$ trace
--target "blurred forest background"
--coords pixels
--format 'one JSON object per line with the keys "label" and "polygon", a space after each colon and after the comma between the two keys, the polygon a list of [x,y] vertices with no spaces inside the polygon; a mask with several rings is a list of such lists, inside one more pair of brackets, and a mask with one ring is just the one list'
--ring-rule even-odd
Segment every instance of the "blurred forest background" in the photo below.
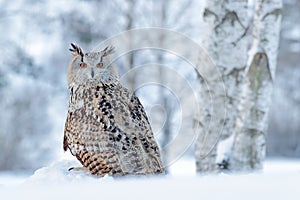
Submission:
{"label": "blurred forest background", "polygon": [[[67,66],[71,56],[68,50],[70,42],[76,42],[89,51],[102,41],[120,32],[134,28],[151,27],[161,27],[170,29],[184,34],[196,41],[200,41],[203,30],[201,25],[203,8],[201,1],[186,0],[180,1],[165,0],[167,1],[119,0],[108,1],[102,0],[64,0],[60,1],[16,0],[8,1],[0,0],[0,47],[1,51],[0,62],[0,151],[0,170],[12,170],[27,169],[32,170],[44,165],[57,158],[62,154],[62,138],[69,97],[66,80]],[[300,157],[300,89],[300,39],[300,0],[285,0],[283,7],[283,18],[276,77],[269,120],[267,156],[272,157]],[[168,107],[169,112],[164,112],[166,121],[163,127],[158,131],[162,132],[159,142],[163,147],[176,131],[176,123],[171,116],[177,101],[168,100],[169,92],[162,92],[164,98],[153,100],[155,104]],[[128,57],[129,66],[118,66],[121,73],[127,67],[141,65],[147,61],[160,61],[165,58],[158,56],[151,57],[146,53],[142,54],[136,53]],[[129,77],[126,84],[131,88],[135,88],[143,78],[141,73],[139,76]],[[159,121],[161,109],[158,105],[156,121]],[[187,69],[185,76],[195,79]],[[146,93],[140,93],[142,99],[147,99]],[[193,156],[193,151],[191,150],[186,153]],[[171,77],[161,77],[157,78],[167,79]]]}

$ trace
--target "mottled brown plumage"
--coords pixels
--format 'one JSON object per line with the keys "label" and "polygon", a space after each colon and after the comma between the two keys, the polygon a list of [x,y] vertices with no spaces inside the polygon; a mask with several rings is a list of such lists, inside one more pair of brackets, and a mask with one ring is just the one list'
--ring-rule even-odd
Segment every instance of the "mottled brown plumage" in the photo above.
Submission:
{"label": "mottled brown plumage", "polygon": [[163,172],[162,164],[158,147],[153,135],[147,116],[142,105],[137,97],[121,85],[116,75],[108,64],[108,54],[112,52],[112,48],[107,48],[100,52],[94,52],[83,54],[81,48],[72,44],[74,56],[70,64],[68,72],[68,81],[70,92],[69,110],[65,126],[63,147],[65,151],[69,149],[72,153],[90,173],[101,176],[107,175],[144,174],[153,174]]}

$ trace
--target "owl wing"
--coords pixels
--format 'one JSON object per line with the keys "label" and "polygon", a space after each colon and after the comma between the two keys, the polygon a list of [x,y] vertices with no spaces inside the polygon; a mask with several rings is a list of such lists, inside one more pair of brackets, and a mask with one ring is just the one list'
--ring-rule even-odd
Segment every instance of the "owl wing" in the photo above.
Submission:
{"label": "owl wing", "polygon": [[101,109],[98,114],[101,115],[105,114],[111,116],[104,120],[108,131],[114,132],[115,145],[118,150],[123,169],[129,173],[134,173],[149,174],[162,172],[163,170],[159,149],[154,137],[149,121],[142,105],[139,100],[134,94],[130,93],[127,89],[117,82],[113,83],[114,82],[104,83],[103,82],[97,86],[100,87],[98,92],[100,98],[98,104]]}
{"label": "owl wing", "polygon": [[[102,83],[96,85],[86,86],[73,92],[75,101],[71,99],[66,125],[64,137],[64,149],[69,148],[72,154],[76,156],[81,163],[94,174],[102,175],[105,174],[149,174],[163,171],[159,150],[154,138],[149,122],[143,107],[136,96],[128,92],[128,90],[117,83]],[[79,90],[83,92],[75,92]]]}
{"label": "owl wing", "polygon": [[124,175],[123,171],[121,168],[121,162],[113,142],[113,138],[111,133],[105,130],[106,126],[104,121],[107,117],[107,115],[98,115],[99,108],[95,106],[97,101],[95,97],[95,90],[96,88],[89,85],[80,85],[80,86],[71,88],[71,95],[67,119],[65,125],[63,147],[65,151],[69,149],[72,154],[80,161],[83,166],[93,174],[101,176],[107,174]]}

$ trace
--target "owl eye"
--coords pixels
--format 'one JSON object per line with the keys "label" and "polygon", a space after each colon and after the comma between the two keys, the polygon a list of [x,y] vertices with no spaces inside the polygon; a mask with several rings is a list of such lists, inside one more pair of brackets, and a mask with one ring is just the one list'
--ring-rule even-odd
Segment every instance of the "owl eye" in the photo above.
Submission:
{"label": "owl eye", "polygon": [[100,68],[104,67],[103,66],[103,63],[101,62],[96,65],[96,66]]}
{"label": "owl eye", "polygon": [[87,66],[87,64],[83,62],[81,63],[80,64],[81,69],[82,68],[86,68]]}

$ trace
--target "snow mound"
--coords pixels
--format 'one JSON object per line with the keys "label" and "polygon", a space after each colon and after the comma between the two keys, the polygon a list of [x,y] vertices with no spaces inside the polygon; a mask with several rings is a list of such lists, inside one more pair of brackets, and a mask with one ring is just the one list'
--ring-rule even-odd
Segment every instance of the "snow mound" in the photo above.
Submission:
{"label": "snow mound", "polygon": [[[92,175],[86,171],[80,170],[70,170],[72,171],[68,170],[73,167],[80,167],[80,164],[76,161],[72,160],[68,160],[62,159],[63,160],[56,161],[46,167],[44,167],[35,171],[36,172],[23,183],[26,185],[37,185],[45,183],[51,184],[62,183],[62,184],[75,182],[73,183],[84,181],[99,181],[98,177]],[[100,180],[107,179],[112,179],[112,177],[105,176]]]}
{"label": "snow mound", "polygon": [[170,199],[174,200],[179,199],[224,199],[237,200],[270,199],[274,200],[279,199],[297,199],[300,195],[299,185],[300,175],[300,161],[278,160],[272,160],[267,162],[263,171],[259,173],[234,175],[224,174],[202,176],[189,174],[183,176],[183,172],[186,172],[194,166],[194,161],[191,159],[188,163],[188,160],[178,161],[177,168],[175,164],[171,169],[171,175],[150,177],[133,177],[117,178],[107,177],[101,178],[95,177],[83,171],[67,171],[71,167],[79,167],[80,165],[77,161],[73,161],[64,159],[53,163],[47,167],[42,168],[38,170],[22,184],[12,187],[4,186],[0,186],[1,199],[25,199],[36,200],[70,199],[74,200],[81,199],[150,199]]}

